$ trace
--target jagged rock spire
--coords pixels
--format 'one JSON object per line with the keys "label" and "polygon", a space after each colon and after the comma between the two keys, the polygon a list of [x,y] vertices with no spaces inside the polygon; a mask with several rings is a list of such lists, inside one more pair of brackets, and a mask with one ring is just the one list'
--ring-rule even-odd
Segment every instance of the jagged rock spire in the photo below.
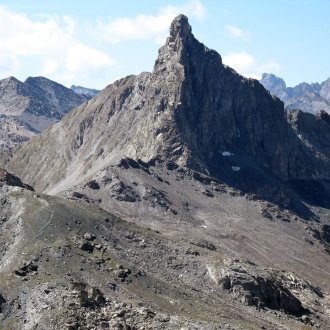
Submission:
{"label": "jagged rock spire", "polygon": [[184,39],[190,36],[192,36],[191,30],[192,30],[190,25],[189,24],[188,19],[185,15],[181,14],[174,19],[171,24],[170,31],[170,37],[171,41],[173,41],[178,37]]}

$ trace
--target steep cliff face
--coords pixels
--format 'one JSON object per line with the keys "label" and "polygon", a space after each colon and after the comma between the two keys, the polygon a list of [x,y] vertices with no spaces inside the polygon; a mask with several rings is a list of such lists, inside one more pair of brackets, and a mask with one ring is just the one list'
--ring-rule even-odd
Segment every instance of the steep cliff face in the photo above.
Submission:
{"label": "steep cliff face", "polygon": [[[263,167],[271,167],[275,173],[284,178],[288,176],[289,151],[285,142],[290,138],[289,129],[284,117],[283,104],[278,100],[272,98],[256,80],[246,79],[222,64],[220,55],[197,41],[185,26],[189,26],[185,16],[172,23],[171,36],[166,45],[169,50],[165,52],[172,61],[174,57],[171,53],[171,44],[180,45],[174,50],[177,54],[178,62],[182,65],[184,76],[182,82],[180,103],[174,111],[176,120],[175,124],[183,143],[189,151],[191,157],[187,161],[198,166],[209,171],[222,161],[222,151],[227,150],[244,153]],[[174,25],[182,32],[177,36],[173,35]]]}
{"label": "steep cliff face", "polygon": [[93,175],[110,164],[114,164],[124,157],[129,157],[146,161],[156,157],[174,161],[179,164],[210,173],[220,179],[237,180],[237,173],[242,169],[245,176],[256,177],[265,172],[276,176],[282,180],[309,178],[327,178],[329,174],[329,160],[317,157],[301,142],[287,121],[282,102],[272,96],[255,80],[244,78],[222,63],[220,55],[196,40],[192,33],[187,17],[180,15],[172,23],[169,37],[164,46],[160,48],[153,72],[124,78],[109,86],[93,99],[79,107],[64,118],[62,122],[52,127],[25,146],[15,157],[9,167],[30,183],[40,189],[55,192],[68,188]]}

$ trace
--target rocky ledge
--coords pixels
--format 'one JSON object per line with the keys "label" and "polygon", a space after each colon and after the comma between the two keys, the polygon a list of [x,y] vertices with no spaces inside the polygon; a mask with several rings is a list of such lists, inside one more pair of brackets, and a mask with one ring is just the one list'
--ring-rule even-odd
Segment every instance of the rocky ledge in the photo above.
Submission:
{"label": "rocky ledge", "polygon": [[23,183],[20,178],[16,176],[11,174],[5,170],[0,168],[0,186],[4,185],[15,186],[23,188],[30,190],[34,190],[32,186]]}
{"label": "rocky ledge", "polygon": [[[294,274],[283,270],[276,270],[269,268],[262,268],[251,262],[234,259],[227,259],[224,263],[225,267],[221,269],[219,282],[225,290],[229,290],[232,296],[245,305],[252,306],[256,306],[258,310],[265,309],[281,311],[292,316],[301,317],[302,321],[307,321],[313,325],[317,322],[312,316],[314,312],[320,308],[324,297],[323,293],[317,288],[313,286],[308,282],[300,278]],[[308,305],[309,308],[304,307]]]}

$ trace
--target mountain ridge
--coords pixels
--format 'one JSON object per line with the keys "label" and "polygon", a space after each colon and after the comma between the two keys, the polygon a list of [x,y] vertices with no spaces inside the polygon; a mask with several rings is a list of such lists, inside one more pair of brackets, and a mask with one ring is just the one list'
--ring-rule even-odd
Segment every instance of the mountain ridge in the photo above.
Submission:
{"label": "mountain ridge", "polygon": [[323,110],[330,112],[330,78],[321,83],[313,83],[309,84],[305,82],[299,84],[293,87],[287,87],[285,81],[281,78],[269,73],[264,73],[260,81],[262,85],[274,95],[280,98],[284,103],[287,110],[297,109],[315,114],[320,111]]}
{"label": "mountain ridge", "polygon": [[10,77],[0,80],[0,149],[2,158],[7,162],[14,152],[21,144],[51,125],[61,119],[63,115],[78,105],[86,101],[89,98],[77,94],[62,85],[44,77],[28,77],[23,83],[14,77]]}
{"label": "mountain ridge", "polygon": [[[85,177],[91,176],[106,165],[118,163],[124,156],[147,161],[157,156],[172,160],[181,165],[187,165],[233,183],[237,181],[237,175],[232,172],[232,167],[246,169],[245,176],[264,176],[263,172],[270,172],[281,180],[329,178],[329,155],[322,158],[316,156],[299,139],[287,121],[282,102],[271,96],[256,80],[244,78],[231,69],[222,64],[220,55],[197,41],[191,32],[191,28],[185,16],[180,16],[171,23],[170,36],[161,48],[152,73],[143,73],[137,76],[129,76],[119,80],[105,88],[100,94],[64,117],[62,121],[46,131],[16,154],[9,167],[20,175],[30,184],[42,190],[53,185],[52,191],[58,191]],[[49,157],[43,159],[41,169],[36,165],[40,145],[45,145],[43,155],[56,155],[52,173],[47,172]],[[225,158],[221,153],[227,150],[236,154],[236,163],[231,164],[234,158]],[[63,137],[67,142],[64,150],[51,147],[50,141],[57,141],[57,145],[63,145]],[[24,157],[30,153],[29,159]],[[110,145],[106,141],[113,141]]]}

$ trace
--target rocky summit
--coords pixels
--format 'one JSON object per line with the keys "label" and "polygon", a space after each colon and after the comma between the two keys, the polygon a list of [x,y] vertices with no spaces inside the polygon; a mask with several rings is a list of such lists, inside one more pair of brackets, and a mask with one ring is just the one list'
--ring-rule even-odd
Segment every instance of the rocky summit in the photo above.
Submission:
{"label": "rocky summit", "polygon": [[256,80],[244,78],[223,63],[220,55],[195,39],[186,16],[180,15],[173,20],[165,45],[161,47],[152,72],[147,72],[117,80],[91,99],[71,111],[59,122],[47,129],[20,148],[7,166],[7,170],[35,189],[29,190],[21,184],[10,184],[5,179],[0,186],[0,236],[0,277],[0,313],[2,326],[9,329],[50,329],[94,329],[326,329],[330,323],[330,230],[329,215],[330,179],[329,116],[324,110],[316,116],[299,111],[286,112],[282,101],[272,95]]}

